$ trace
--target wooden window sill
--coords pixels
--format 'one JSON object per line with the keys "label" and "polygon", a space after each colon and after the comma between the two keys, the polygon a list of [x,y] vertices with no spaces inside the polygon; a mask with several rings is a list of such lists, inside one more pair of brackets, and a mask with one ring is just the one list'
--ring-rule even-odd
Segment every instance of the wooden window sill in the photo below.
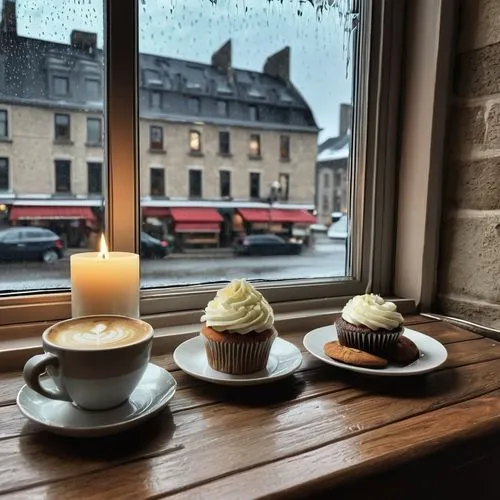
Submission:
{"label": "wooden window sill", "polygon": [[[29,323],[0,325],[0,372],[21,369],[29,357],[42,352],[41,333],[56,321],[41,321]],[[330,299],[302,300],[278,303],[273,305],[276,325],[280,334],[285,334],[300,326],[309,330],[329,323],[340,310],[346,298],[340,298],[335,300]],[[201,312],[197,309],[161,314],[142,314],[142,319],[150,323],[155,329],[155,338],[153,349],[154,354],[163,354],[173,351],[178,344],[199,333]],[[403,313],[410,313],[414,311],[414,302],[403,299],[392,299],[398,303],[399,310]]]}

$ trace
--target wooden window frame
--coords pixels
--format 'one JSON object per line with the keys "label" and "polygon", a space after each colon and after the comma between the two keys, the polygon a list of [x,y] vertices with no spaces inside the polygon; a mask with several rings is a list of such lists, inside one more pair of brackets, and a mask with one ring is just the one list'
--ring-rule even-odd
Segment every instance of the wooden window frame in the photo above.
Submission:
{"label": "wooden window frame", "polygon": [[[351,188],[352,253],[350,259],[352,277],[340,279],[297,280],[258,284],[278,313],[295,321],[301,313],[309,328],[318,318],[343,305],[347,297],[369,291],[391,296],[396,292],[418,301],[432,294],[432,272],[426,272],[423,263],[408,274],[407,262],[416,256],[420,263],[431,260],[431,268],[437,261],[436,241],[439,224],[435,209],[439,202],[439,182],[434,188],[431,181],[439,178],[438,158],[442,142],[443,121],[442,104],[434,105],[443,94],[450,67],[443,63],[452,41],[449,26],[453,25],[452,2],[445,0],[427,0],[413,3],[418,17],[406,21],[421,27],[426,24],[433,37],[414,36],[403,52],[406,0],[367,0],[361,15],[360,29],[353,35],[359,38],[359,57],[354,60],[355,72],[364,76],[355,82],[354,91],[357,101],[354,111],[355,133],[353,137],[351,160],[356,159],[357,165],[349,180]],[[106,234],[111,250],[138,252],[140,228],[138,149],[138,107],[137,36],[138,2],[134,0],[107,0],[106,11],[108,65],[106,69],[106,110],[105,117],[108,177],[106,207]],[[43,293],[17,294],[0,297],[0,345],[2,349],[1,361],[18,362],[40,342],[39,334],[47,324],[70,316],[70,292]],[[190,322],[199,322],[199,311],[213,295],[219,285],[201,284],[173,289],[144,290],[141,294],[141,313],[158,328],[165,327],[169,339],[192,332]],[[411,184],[410,142],[430,153],[417,161],[425,163],[424,181],[418,183],[422,199],[403,199]],[[406,79],[404,88],[400,82],[402,59],[406,62],[408,72],[418,66],[422,73],[418,80],[423,88],[418,91],[411,80]],[[407,234],[414,230],[425,242],[409,250],[415,239]],[[407,214],[414,214],[423,207],[418,222]],[[416,109],[416,103],[425,107],[425,116]],[[413,113],[418,118],[412,128],[409,124]],[[428,134],[429,124],[436,133],[430,139]],[[404,92],[402,109],[397,107]],[[420,66],[415,63],[415,58],[426,63]],[[398,143],[403,144],[399,158]]]}

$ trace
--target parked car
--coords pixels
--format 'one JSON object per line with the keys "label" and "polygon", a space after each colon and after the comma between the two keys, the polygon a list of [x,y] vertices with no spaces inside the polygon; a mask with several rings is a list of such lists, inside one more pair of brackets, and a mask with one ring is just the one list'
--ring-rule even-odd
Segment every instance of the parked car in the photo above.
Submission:
{"label": "parked car", "polygon": [[168,256],[169,250],[169,245],[168,241],[160,240],[151,236],[147,233],[141,231],[141,248],[140,252],[142,258],[161,259]]}
{"label": "parked car", "polygon": [[36,227],[13,227],[0,231],[0,261],[15,260],[42,260],[47,263],[52,263],[63,257],[64,253],[64,246],[63,242],[57,234],[48,229]]}
{"label": "parked car", "polygon": [[301,243],[287,242],[282,238],[273,234],[264,234],[260,235],[251,235],[238,238],[233,245],[234,255],[296,255],[301,253],[302,249]]}
{"label": "parked car", "polygon": [[343,243],[347,240],[348,234],[348,220],[347,215],[343,215],[339,220],[331,225],[328,230],[327,234],[328,238],[334,241]]}

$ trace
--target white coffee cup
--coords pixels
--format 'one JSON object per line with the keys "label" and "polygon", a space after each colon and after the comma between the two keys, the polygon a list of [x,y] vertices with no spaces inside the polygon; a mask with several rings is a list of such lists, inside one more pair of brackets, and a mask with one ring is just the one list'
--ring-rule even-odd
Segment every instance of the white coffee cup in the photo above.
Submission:
{"label": "white coffee cup", "polygon": [[[74,318],[56,323],[44,331],[42,337],[45,354],[34,356],[25,365],[23,375],[28,386],[46,398],[70,401],[83,409],[92,410],[103,410],[115,407],[125,402],[136,387],[143,375],[150,360],[154,329],[147,323],[138,319],[115,315],[100,315]],[[49,391],[40,380],[40,376],[44,373],[51,377],[57,389]]]}

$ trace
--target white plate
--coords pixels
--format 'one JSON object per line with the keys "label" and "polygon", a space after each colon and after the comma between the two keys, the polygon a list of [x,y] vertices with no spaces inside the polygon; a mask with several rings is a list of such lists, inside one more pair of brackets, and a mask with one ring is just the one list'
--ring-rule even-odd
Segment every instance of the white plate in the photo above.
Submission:
{"label": "white plate", "polygon": [[[152,417],[165,407],[176,391],[176,380],[165,370],[153,364],[149,364],[144,375],[126,403],[110,410],[96,411],[88,411],[80,409],[69,402],[53,400],[42,396],[25,385],[20,390],[17,397],[17,405],[21,412],[29,419],[44,427],[48,431],[58,434],[79,437],[91,437],[115,434],[129,429]],[[54,384],[49,379],[43,382],[47,388],[51,388]]]}
{"label": "white plate", "polygon": [[272,345],[266,369],[251,374],[239,375],[226,374],[212,369],[208,364],[203,340],[200,335],[184,342],[176,348],[173,355],[174,361],[183,371],[194,377],[210,382],[223,385],[242,386],[265,384],[279,380],[291,374],[301,366],[302,356],[299,350],[292,344],[278,337]]}
{"label": "white plate", "polygon": [[447,358],[447,352],[444,346],[436,340],[428,336],[405,327],[403,335],[407,337],[416,344],[420,352],[420,358],[414,362],[406,366],[401,366],[394,364],[389,364],[386,368],[380,369],[375,369],[355,366],[346,364],[336,361],[324,354],[323,348],[325,343],[338,340],[338,336],[334,325],[330,325],[313,330],[306,335],[303,340],[303,345],[312,355],[326,363],[348,370],[360,373],[382,376],[406,376],[422,374],[434,370],[445,362]]}

